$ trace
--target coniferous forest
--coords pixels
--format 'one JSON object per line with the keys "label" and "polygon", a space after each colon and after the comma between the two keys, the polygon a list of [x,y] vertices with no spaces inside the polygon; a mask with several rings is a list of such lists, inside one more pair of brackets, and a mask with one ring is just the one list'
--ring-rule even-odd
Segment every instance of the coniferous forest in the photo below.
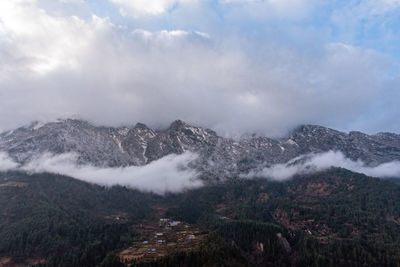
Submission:
{"label": "coniferous forest", "polygon": [[[161,196],[121,187],[107,188],[78,181],[68,177],[51,174],[26,174],[18,172],[1,173],[0,181],[0,259],[3,266],[201,266],[400,266],[400,187],[393,182],[369,177],[342,169],[332,169],[328,171],[308,175],[298,176],[287,182],[273,182],[262,179],[247,180],[237,179],[175,194]],[[135,244],[144,244],[143,225],[153,221],[158,224],[158,215],[194,228],[201,232],[201,242],[181,248],[170,241],[168,253],[151,257],[122,259],[121,253]]]}

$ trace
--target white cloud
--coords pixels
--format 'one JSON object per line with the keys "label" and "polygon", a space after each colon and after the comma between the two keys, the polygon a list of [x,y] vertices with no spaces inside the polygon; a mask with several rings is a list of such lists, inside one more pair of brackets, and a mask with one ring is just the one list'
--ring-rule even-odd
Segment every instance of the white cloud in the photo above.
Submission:
{"label": "white cloud", "polygon": [[[233,13],[228,16],[237,15],[240,13],[260,17],[278,16],[290,18],[304,17],[312,8],[315,4],[315,0],[219,0],[219,3],[223,6],[230,5],[230,8],[234,8]],[[159,16],[178,6],[184,6],[189,4],[193,4],[199,7],[203,4],[201,1],[195,0],[108,0],[120,8],[120,13],[124,16],[130,16],[137,19],[147,16]],[[236,7],[241,9],[237,11]]]}
{"label": "white cloud", "polygon": [[226,4],[227,3],[245,3],[260,2],[264,2],[261,0],[220,0],[220,3]]}
{"label": "white cloud", "polygon": [[1,1],[0,4],[0,51],[9,55],[9,61],[2,64],[4,77],[7,77],[7,73],[14,71],[24,72],[24,76],[30,72],[44,75],[60,67],[67,67],[73,69],[78,67],[78,60],[91,43],[93,38],[98,35],[109,26],[107,20],[93,16],[92,20],[87,22],[74,16],[68,17],[59,17],[50,15],[44,10],[38,7],[35,0],[20,0],[18,1]]}
{"label": "white cloud", "polygon": [[140,167],[100,168],[88,165],[79,165],[76,163],[77,156],[74,154],[64,154],[58,155],[44,154],[21,167],[21,170],[37,173],[47,172],[65,175],[87,182],[107,186],[111,186],[118,185],[136,189],[147,192],[153,192],[159,194],[163,194],[169,192],[180,192],[186,189],[196,188],[203,185],[202,181],[197,179],[198,173],[189,167],[189,163],[196,159],[197,155],[189,152],[179,155],[169,155],[148,164]]}
{"label": "white cloud", "polygon": [[120,7],[120,12],[125,16],[139,17],[149,15],[154,15],[152,16],[160,15],[166,12],[170,9],[177,5],[197,1],[195,0],[110,0],[111,2]]}
{"label": "white cloud", "polygon": [[245,16],[251,16],[254,18],[267,18],[271,19],[274,18],[281,17],[289,19],[298,19],[306,17],[311,11],[315,6],[317,1],[313,0],[220,0],[219,2],[223,5],[230,5],[229,7],[231,10],[226,14],[232,18],[242,18]]}
{"label": "white cloud", "polygon": [[54,155],[47,153],[39,155],[34,159],[23,165],[17,163],[4,152],[0,152],[0,172],[13,170],[20,171],[25,171],[31,173],[54,173],[69,176],[87,182],[104,186],[113,186],[117,185],[124,186],[146,192],[153,192],[157,194],[174,193],[180,192],[187,189],[191,189],[201,187],[204,183],[198,178],[199,173],[190,167],[190,163],[196,160],[198,156],[190,152],[186,152],[180,155],[171,154],[141,167],[134,166],[113,168],[102,168],[89,165],[83,165],[77,164],[77,155],[73,153],[69,153]]}
{"label": "white cloud", "polygon": [[[340,27],[340,31],[348,38],[346,35],[354,35],[353,39],[357,39],[357,35],[359,35],[361,29],[364,33],[370,31],[373,36],[377,30],[381,30],[388,34],[392,31],[390,28],[391,20],[396,17],[400,8],[400,0],[367,0],[359,1],[357,0],[347,1],[345,5],[336,7],[332,12],[331,18],[336,25]],[[375,40],[379,42],[383,40]],[[390,14],[394,14],[394,17]]]}
{"label": "white cloud", "polygon": [[362,9],[366,12],[368,12],[363,15],[369,16],[367,15],[381,15],[394,10],[400,8],[400,1],[398,0],[368,0],[361,2],[358,7],[358,8]]}
{"label": "white cloud", "polygon": [[368,166],[360,160],[356,161],[346,158],[342,152],[338,151],[330,151],[324,153],[301,156],[292,160],[285,164],[279,164],[259,170],[252,171],[243,177],[251,178],[254,177],[262,177],[277,181],[281,181],[289,179],[298,174],[305,174],[323,170],[333,167],[340,167],[355,172],[363,173],[369,176],[379,177],[384,178],[389,177],[400,177],[400,161],[384,163],[374,167]]}
{"label": "white cloud", "polygon": [[[73,153],[54,155],[47,153],[38,156],[29,162],[21,166],[14,161],[4,152],[0,152],[0,171],[18,170],[33,173],[41,173],[45,172],[59,174],[69,176],[87,182],[104,186],[113,186],[118,185],[140,190],[146,192],[153,192],[157,194],[164,194],[169,192],[176,193],[189,189],[197,188],[204,185],[199,172],[190,166],[192,162],[196,161],[198,155],[190,152],[186,152],[180,155],[171,154],[144,166],[135,166],[111,168],[104,168],[87,165],[83,165],[77,164],[77,155]],[[400,161],[387,162],[373,167],[366,164],[360,160],[356,161],[346,158],[342,152],[338,151],[329,151],[324,153],[303,155],[293,159],[285,164],[277,164],[269,167],[253,170],[246,174],[241,175],[242,178],[266,178],[275,181],[284,181],[289,179],[298,174],[309,174],[318,171],[326,170],[332,167],[339,167],[371,176],[375,177],[386,178],[400,177]]]}
{"label": "white cloud", "polygon": [[0,153],[0,171],[7,171],[16,169],[18,166],[18,164],[9,157],[7,153],[1,152]]}
{"label": "white cloud", "polygon": [[[312,46],[311,52],[274,40],[238,35],[226,35],[216,30],[211,33],[176,29],[171,31],[163,30],[133,29],[112,24],[109,19],[93,16],[86,19],[73,16],[63,16],[48,12],[35,1],[0,1],[0,129],[10,129],[35,120],[48,120],[75,115],[103,125],[132,124],[141,121],[153,127],[165,127],[172,121],[179,118],[191,123],[215,129],[221,134],[238,134],[253,132],[269,135],[284,135],[288,129],[302,123],[312,123],[347,129],[376,102],[388,103],[388,99],[392,100],[392,109],[396,111],[395,94],[382,89],[385,81],[382,74],[388,69],[386,57],[370,50],[339,42]],[[386,125],[395,125],[398,116],[392,112],[385,117]],[[318,34],[314,33],[306,38],[312,39]],[[364,124],[371,124],[375,120],[369,119]]]}
{"label": "white cloud", "polygon": [[59,0],[59,2],[67,4],[84,4],[84,0]]}

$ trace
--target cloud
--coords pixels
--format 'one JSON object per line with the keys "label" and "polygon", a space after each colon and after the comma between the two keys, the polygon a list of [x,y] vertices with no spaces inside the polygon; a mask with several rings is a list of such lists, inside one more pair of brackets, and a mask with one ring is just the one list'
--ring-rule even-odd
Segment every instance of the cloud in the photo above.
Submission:
{"label": "cloud", "polygon": [[338,151],[328,151],[328,152],[317,154],[310,154],[305,156],[301,156],[292,160],[285,164],[277,164],[270,167],[264,168],[261,170],[256,170],[252,171],[248,174],[242,176],[247,178],[258,177],[262,177],[277,181],[283,181],[291,178],[297,174],[306,174],[324,170],[334,167],[339,167],[347,169],[354,172],[358,172],[370,176],[384,178],[400,177],[400,161],[388,162],[374,167],[368,166],[360,160],[356,161],[346,158],[342,152]]}
{"label": "cloud", "polygon": [[347,6],[350,9],[356,14],[360,17],[364,17],[365,18],[378,15],[383,15],[396,9],[400,8],[400,1],[396,0],[366,0],[362,1],[350,1]]}
{"label": "cloud", "polygon": [[298,19],[303,18],[309,14],[316,4],[316,1],[312,0],[220,0],[219,2],[223,5],[229,5],[229,9],[226,15],[232,18],[239,18],[243,19],[244,16],[252,16],[252,18],[263,19],[283,18],[288,19]]}
{"label": "cloud", "polygon": [[152,15],[154,16],[163,14],[176,5],[185,3],[189,2],[193,2],[196,0],[132,0],[110,0],[111,2],[120,7],[120,12],[125,16],[142,17],[140,16]]}
{"label": "cloud", "polygon": [[168,192],[180,192],[186,189],[190,189],[199,187],[203,185],[202,181],[198,178],[198,173],[189,167],[189,163],[196,159],[196,155],[189,152],[179,155],[169,155],[141,167],[100,168],[88,165],[77,165],[77,155],[73,154],[62,154],[58,155],[44,154],[28,163],[20,168],[20,170],[37,173],[47,172],[65,175],[87,182],[105,186],[113,186],[118,185],[136,189],[147,192],[153,192],[159,194],[164,194]]}
{"label": "cloud", "polygon": [[[133,166],[113,168],[104,168],[87,165],[82,165],[77,163],[78,155],[73,153],[68,153],[56,155],[45,153],[28,162],[21,166],[14,161],[5,152],[0,152],[0,171],[18,170],[33,173],[54,173],[69,176],[87,182],[104,186],[113,186],[117,185],[124,186],[146,192],[151,192],[162,195],[169,192],[174,193],[178,193],[188,189],[192,189],[200,187],[204,185],[203,181],[200,179],[201,173],[190,166],[199,156],[191,152],[186,152],[180,155],[172,154],[143,166]],[[338,151],[329,151],[324,153],[303,155],[293,159],[285,164],[277,164],[272,166],[259,169],[255,169],[246,174],[241,174],[240,177],[248,179],[257,178],[265,178],[275,181],[284,181],[289,179],[298,174],[308,174],[320,171],[326,170],[332,167],[339,167],[370,176],[384,178],[400,178],[400,161],[387,162],[373,167],[367,165],[360,160],[356,161],[346,158],[342,152]]]}
{"label": "cloud", "polygon": [[392,46],[399,41],[398,35],[399,31],[398,22],[399,21],[400,1],[396,0],[365,0],[361,1],[353,0],[347,2],[345,5],[335,8],[330,15],[331,17],[332,24],[342,40],[346,42],[359,43],[365,43],[369,46],[390,53],[394,53]]}
{"label": "cloud", "polygon": [[[189,16],[178,12],[181,20],[171,15],[171,28],[159,21],[133,20],[126,24],[118,24],[110,18],[93,15],[87,17],[69,16],[49,11],[34,0],[0,1],[0,128],[6,130],[37,120],[53,120],[59,117],[78,116],[98,124],[116,126],[141,122],[157,128],[165,127],[178,118],[197,125],[216,129],[221,135],[238,135],[248,132],[255,132],[265,135],[283,135],[291,128],[303,123],[312,123],[347,130],[356,124],[357,130],[399,131],[397,101],[398,97],[397,82],[389,81],[387,73],[397,73],[391,59],[374,50],[335,40],[314,41],[322,35],[319,30],[284,28],[283,32],[290,36],[281,40],[273,30],[275,26],[268,24],[255,27],[246,20],[239,20],[239,27],[233,23],[228,13],[239,3],[217,4],[222,10],[220,16],[212,16],[212,26],[204,22],[209,16],[211,7],[187,13],[197,19],[190,28],[185,26]],[[162,10],[174,7],[177,2],[159,1]],[[267,1],[269,5],[286,6],[289,1]],[[375,109],[377,103],[382,103],[378,113]],[[267,4],[254,2],[247,5]],[[139,5],[141,1],[128,1]],[[384,119],[379,116],[385,111]],[[174,27],[176,21],[181,27]]]}
{"label": "cloud", "polygon": [[88,22],[74,16],[68,17],[63,17],[53,16],[37,6],[35,0],[21,0],[17,1],[2,1],[0,4],[0,50],[5,58],[1,65],[1,71],[0,76],[1,80],[7,79],[9,74],[23,73],[23,75],[30,75],[35,74],[44,76],[59,68],[63,68],[67,70],[75,70],[79,68],[79,59],[90,46],[93,39],[103,33],[109,25],[106,19],[101,19],[95,16]]}
{"label": "cloud", "polygon": [[0,153],[0,171],[7,171],[16,169],[18,166],[18,164],[11,159],[8,155],[7,153],[1,152]]}

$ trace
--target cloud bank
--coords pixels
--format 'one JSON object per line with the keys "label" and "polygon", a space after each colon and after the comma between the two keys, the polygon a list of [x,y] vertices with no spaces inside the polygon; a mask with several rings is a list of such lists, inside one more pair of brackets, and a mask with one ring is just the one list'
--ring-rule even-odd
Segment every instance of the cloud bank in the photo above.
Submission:
{"label": "cloud bank", "polygon": [[[59,1],[19,0],[0,2],[0,112],[0,129],[6,130],[37,120],[53,120],[60,117],[78,116],[98,124],[114,126],[142,122],[154,127],[165,127],[174,119],[182,119],[190,123],[214,129],[220,134],[229,135],[253,132],[274,136],[285,134],[287,130],[302,123],[321,124],[341,130],[386,131],[399,131],[398,86],[400,82],[397,61],[379,50],[383,39],[396,43],[396,31],[368,46],[354,40],[355,32],[346,32],[340,24],[355,16],[351,25],[355,28],[366,19],[372,23],[378,16],[370,16],[367,7],[389,16],[398,6],[397,0],[351,2],[326,15],[331,25],[324,25],[323,21],[309,21],[314,9],[322,5],[320,1],[275,1],[196,1],[192,0],[134,1],[115,0],[111,1],[62,1],[62,6],[57,8]],[[361,28],[376,35],[380,24],[369,31],[370,23]],[[120,7],[132,15],[125,17],[119,15]],[[131,18],[135,12],[140,12],[140,18]],[[72,2],[83,7],[73,9]]]}
{"label": "cloud bank", "polygon": [[8,155],[7,153],[1,152],[0,153],[0,171],[7,171],[15,169],[18,167],[18,164],[11,159]]}
{"label": "cloud bank", "polygon": [[141,167],[100,168],[88,165],[77,165],[77,156],[74,154],[62,154],[58,155],[44,154],[28,163],[20,167],[14,162],[4,153],[0,153],[0,171],[15,170],[19,170],[34,173],[40,173],[47,172],[69,176],[83,181],[104,186],[113,186],[118,185],[140,190],[146,192],[153,192],[159,194],[164,194],[168,192],[180,192],[186,189],[196,188],[202,186],[202,181],[197,179],[198,173],[188,166],[191,161],[195,160],[197,156],[192,153],[188,152],[180,155],[169,155],[158,160]]}
{"label": "cloud bank", "polygon": [[249,174],[242,176],[248,178],[258,177],[270,179],[276,181],[282,181],[287,180],[298,174],[307,174],[328,169],[332,167],[339,167],[347,169],[351,171],[365,174],[369,176],[384,178],[400,177],[400,161],[395,161],[381,164],[375,167],[370,167],[360,160],[356,161],[346,158],[342,152],[338,151],[329,151],[324,153],[301,156],[292,160],[285,164],[279,164],[259,170],[251,171]]}
{"label": "cloud bank", "polygon": [[[192,189],[200,187],[204,185],[203,181],[199,178],[201,173],[191,167],[190,164],[197,159],[198,155],[190,152],[186,152],[180,155],[171,154],[144,166],[136,166],[112,168],[102,168],[89,165],[81,165],[77,164],[77,155],[73,153],[68,153],[57,155],[46,153],[21,166],[15,162],[5,152],[0,152],[0,171],[8,171],[13,170],[24,171],[30,173],[42,173],[46,172],[64,175],[87,182],[104,186],[113,186],[118,185],[140,190],[146,192],[151,192],[162,195],[169,192],[174,193],[182,192],[187,189]],[[363,173],[369,176],[384,178],[400,178],[400,161],[395,161],[386,163],[373,167],[368,166],[360,160],[356,161],[346,158],[342,152],[338,151],[330,151],[325,153],[304,155],[293,159],[285,164],[278,164],[257,170],[253,170],[246,174],[242,174],[241,177],[249,179],[256,178],[264,178],[275,181],[284,181],[289,179],[298,174],[308,174],[328,169],[332,167],[340,167],[355,172]]]}
{"label": "cloud bank", "polygon": [[125,16],[129,15],[135,17],[139,17],[149,15],[153,16],[160,15],[164,13],[170,9],[175,5],[194,1],[196,0],[133,0],[135,1],[129,0],[109,0],[113,3],[120,7],[121,14]]}

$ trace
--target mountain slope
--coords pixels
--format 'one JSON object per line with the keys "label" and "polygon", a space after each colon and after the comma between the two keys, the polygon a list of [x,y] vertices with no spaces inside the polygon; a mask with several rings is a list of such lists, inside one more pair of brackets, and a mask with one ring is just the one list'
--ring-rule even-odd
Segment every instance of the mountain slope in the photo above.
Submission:
{"label": "mountain slope", "polygon": [[206,228],[217,232],[226,239],[236,243],[245,253],[250,258],[257,262],[256,266],[400,266],[400,187],[390,182],[355,173],[342,169],[333,168],[327,171],[308,175],[297,176],[292,180],[285,182],[269,182],[265,180],[234,180],[219,186],[212,186],[190,191],[171,200],[169,215],[181,220],[202,225]]}
{"label": "mountain slope", "polygon": [[71,178],[52,174],[45,174],[29,175],[17,172],[0,173],[0,267],[2,259],[11,259],[8,266],[27,266],[35,262],[45,262],[49,266],[94,266],[100,263],[107,254],[111,251],[125,246],[135,233],[129,227],[132,223],[140,221],[152,212],[151,204],[158,198],[151,194],[146,194],[120,187],[106,188],[84,183]]}
{"label": "mountain slope", "polygon": [[0,151],[6,152],[15,160],[20,163],[27,162],[36,156],[46,152],[57,154],[71,152],[77,153],[79,157],[79,163],[100,166],[141,166],[172,153],[179,154],[185,151],[192,151],[201,154],[196,166],[211,173],[222,174],[228,172],[234,175],[248,170],[260,165],[267,166],[278,163],[285,163],[294,158],[309,153],[317,153],[331,150],[340,151],[349,158],[355,160],[361,160],[371,166],[400,159],[400,135],[388,133],[382,133],[375,135],[368,135],[358,132],[344,133],[320,126],[307,125],[296,128],[286,138],[274,139],[266,137],[248,137],[236,140],[219,136],[212,130],[191,126],[179,120],[172,123],[168,129],[162,130],[155,130],[139,123],[133,127],[114,128],[110,127],[96,127],[85,121],[68,119],[45,124],[35,123],[29,126],[0,134]]}
{"label": "mountain slope", "polygon": [[[189,241],[187,249],[152,258],[151,253],[146,259],[136,258],[133,266],[219,266],[223,264],[231,266],[400,266],[400,187],[390,182],[339,169],[332,169],[324,172],[300,176],[285,182],[273,182],[266,180],[248,180],[236,179],[217,185],[212,185],[178,194],[172,194],[160,197],[119,187],[105,188],[80,182],[68,177],[49,174],[0,173],[0,263],[8,260],[10,267],[19,264],[26,266],[41,262],[42,266],[97,266],[117,266],[130,263],[119,263],[119,253],[138,243],[143,244],[146,239],[141,234],[142,224],[148,224],[152,219],[158,227],[161,218],[175,219],[200,228],[209,236],[200,247],[192,248]],[[176,246],[174,242],[166,240],[168,246]]]}

